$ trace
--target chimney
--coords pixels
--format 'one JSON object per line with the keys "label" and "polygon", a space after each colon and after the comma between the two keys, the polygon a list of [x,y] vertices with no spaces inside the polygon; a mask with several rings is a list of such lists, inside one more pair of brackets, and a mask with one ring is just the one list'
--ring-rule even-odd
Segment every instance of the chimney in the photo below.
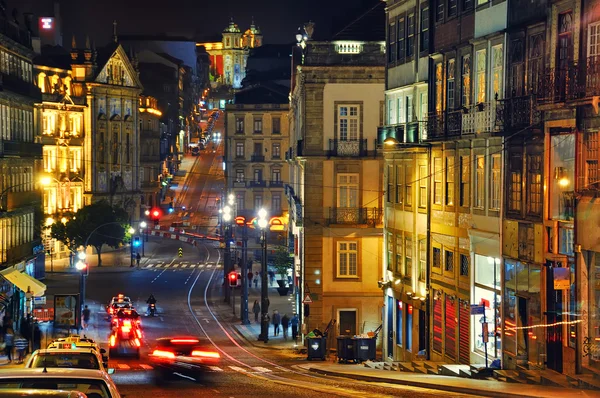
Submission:
{"label": "chimney", "polygon": [[84,52],[85,63],[87,64],[91,64],[92,54],[92,52],[90,44],[89,36],[86,35],[85,49]]}

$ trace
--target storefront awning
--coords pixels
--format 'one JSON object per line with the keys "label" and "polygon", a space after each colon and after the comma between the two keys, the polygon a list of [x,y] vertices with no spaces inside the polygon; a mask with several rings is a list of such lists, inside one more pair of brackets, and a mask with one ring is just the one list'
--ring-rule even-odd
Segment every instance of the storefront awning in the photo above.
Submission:
{"label": "storefront awning", "polygon": [[35,297],[40,297],[45,294],[46,286],[45,284],[28,275],[13,268],[8,268],[0,272],[2,276],[18,288],[24,292],[30,291]]}

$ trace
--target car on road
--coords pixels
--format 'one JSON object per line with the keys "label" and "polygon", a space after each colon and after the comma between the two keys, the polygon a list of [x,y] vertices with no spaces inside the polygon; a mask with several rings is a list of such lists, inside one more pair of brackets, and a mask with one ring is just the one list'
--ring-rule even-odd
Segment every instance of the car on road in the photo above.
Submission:
{"label": "car on road", "polygon": [[108,356],[104,354],[106,354],[106,350],[100,347],[95,341],[84,336],[83,338],[79,336],[75,335],[64,338],[60,338],[55,340],[48,345],[47,349],[93,349],[101,356],[104,367],[108,369]]}
{"label": "car on road", "polygon": [[7,389],[31,389],[54,390],[72,390],[81,392],[86,394],[87,398],[122,398],[115,384],[106,372],[98,370],[66,368],[62,369],[50,368],[34,368],[32,369],[7,369],[0,372],[0,396],[3,396],[3,391]]}
{"label": "car on road", "polygon": [[199,338],[187,336],[182,336],[178,337],[166,337],[157,339],[155,347],[152,352],[148,357],[154,367],[155,377],[155,381],[160,384],[174,378],[177,374],[192,378],[199,381],[204,373],[211,370],[210,366],[215,366],[219,364],[221,358],[219,352],[214,349],[207,344],[203,344]]}
{"label": "car on road", "polygon": [[111,374],[115,371],[107,367],[108,363],[100,353],[94,349],[88,348],[58,349],[54,348],[52,349],[42,349],[34,351],[25,365],[25,368],[71,368],[92,369],[101,370]]}
{"label": "car on road", "polygon": [[126,302],[131,303],[131,298],[122,294],[118,294],[117,296],[112,297],[111,301],[110,301],[109,305],[111,305],[115,303]]}
{"label": "car on road", "polygon": [[111,326],[115,326],[119,327],[121,325],[127,320],[131,321],[136,323],[138,327],[141,327],[141,317],[135,309],[131,308],[127,308],[123,309],[119,309],[116,313],[113,313],[113,317],[111,321]]}
{"label": "car on road", "polygon": [[59,390],[35,389],[16,389],[2,389],[1,394],[3,398],[67,398],[88,398],[85,394],[77,391]]}
{"label": "car on road", "polygon": [[193,156],[199,156],[200,154],[200,148],[197,146],[194,147],[193,146],[191,152]]}
{"label": "car on road", "polygon": [[140,357],[140,350],[142,338],[142,333],[140,328],[135,321],[125,319],[117,326],[113,326],[109,339],[109,355],[112,357],[120,355],[132,355],[139,359]]}

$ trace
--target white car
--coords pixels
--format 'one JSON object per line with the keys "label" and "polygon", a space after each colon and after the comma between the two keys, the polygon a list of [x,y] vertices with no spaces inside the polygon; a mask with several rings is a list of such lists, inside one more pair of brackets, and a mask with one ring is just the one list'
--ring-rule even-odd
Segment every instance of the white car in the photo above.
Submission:
{"label": "white car", "polygon": [[101,348],[94,340],[86,337],[87,336],[81,337],[77,335],[67,337],[63,338],[59,338],[53,341],[48,345],[47,349],[76,349],[74,348],[92,349],[96,350],[100,355],[102,357],[102,361],[105,368],[108,368],[108,356],[104,354],[106,354],[106,350]]}
{"label": "white car", "polygon": [[107,373],[100,370],[78,369],[35,368],[33,369],[7,369],[0,372],[0,397],[3,389],[42,389],[79,391],[87,395],[87,398],[122,398],[119,393],[115,384]]}
{"label": "white car", "polygon": [[79,348],[67,349],[53,348],[51,349],[42,349],[34,351],[27,362],[24,368],[74,368],[100,370],[109,373],[113,373],[114,369],[108,369],[104,360],[100,353],[94,349],[90,348]]}

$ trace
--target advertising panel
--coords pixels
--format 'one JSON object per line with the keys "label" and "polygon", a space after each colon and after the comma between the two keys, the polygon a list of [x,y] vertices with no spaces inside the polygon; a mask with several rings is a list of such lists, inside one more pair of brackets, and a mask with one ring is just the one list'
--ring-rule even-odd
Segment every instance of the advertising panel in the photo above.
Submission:
{"label": "advertising panel", "polygon": [[54,325],[72,329],[79,328],[80,318],[79,314],[80,310],[79,299],[79,294],[63,294],[54,296]]}

